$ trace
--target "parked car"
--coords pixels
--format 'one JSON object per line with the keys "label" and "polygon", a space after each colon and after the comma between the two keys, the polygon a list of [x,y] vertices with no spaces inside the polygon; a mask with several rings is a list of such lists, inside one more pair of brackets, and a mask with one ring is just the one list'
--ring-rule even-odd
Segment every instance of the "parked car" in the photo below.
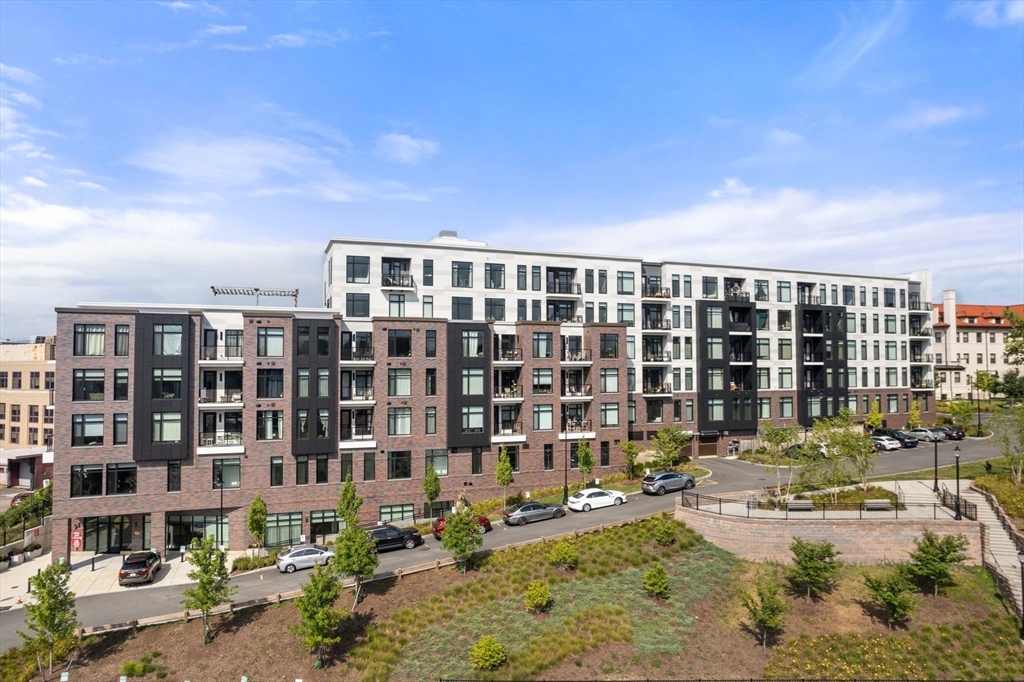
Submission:
{"label": "parked car", "polygon": [[809,443],[799,443],[791,445],[785,449],[785,455],[792,459],[797,459],[805,457],[825,457],[827,453],[826,445],[819,443],[807,442]]}
{"label": "parked car", "polygon": [[885,450],[898,450],[902,448],[902,446],[900,442],[894,438],[887,436],[872,436],[871,439],[874,442],[879,444],[884,447]]}
{"label": "parked car", "polygon": [[902,430],[898,429],[879,428],[872,431],[872,436],[880,436],[889,437],[899,441],[901,447],[908,448],[912,448],[917,446],[918,442],[917,438]]}
{"label": "parked car", "polygon": [[642,481],[641,488],[643,492],[651,494],[663,495],[667,492],[693,488],[696,483],[694,476],[690,474],[671,472],[654,472],[644,477]]}
{"label": "parked car", "polygon": [[523,502],[511,506],[504,511],[503,520],[508,525],[525,525],[529,522],[548,519],[556,519],[565,516],[565,511],[561,505],[553,504],[546,504],[535,502]]}
{"label": "parked car", "polygon": [[933,430],[941,431],[947,440],[963,440],[965,437],[965,432],[960,428],[953,426],[941,426],[934,429]]}
{"label": "parked car", "polygon": [[19,492],[12,497],[10,503],[10,507],[15,507],[22,503],[26,501],[31,497],[33,493],[29,492]]}
{"label": "parked car", "polygon": [[885,445],[881,442],[877,442],[872,438],[871,443],[872,448],[877,451],[886,451],[887,449]]}
{"label": "parked car", "polygon": [[370,534],[374,541],[378,551],[399,548],[412,549],[423,543],[422,535],[414,528],[399,528],[392,525],[380,525],[369,530]]}
{"label": "parked car", "polygon": [[[445,526],[446,519],[443,517],[434,520],[432,524],[432,533],[435,539],[440,540]],[[487,517],[481,516],[477,516],[476,521],[478,525],[478,529],[479,533],[483,534],[492,530],[491,523]]]}
{"label": "parked car", "polygon": [[161,557],[154,551],[131,553],[124,558],[118,574],[118,585],[123,586],[147,583],[152,583],[161,567]]}
{"label": "parked car", "polygon": [[931,442],[945,440],[945,434],[941,431],[937,429],[932,429],[920,427],[911,430],[909,433],[918,438],[919,440]]}
{"label": "parked car", "polygon": [[309,544],[295,546],[277,556],[276,565],[280,572],[292,573],[296,570],[310,568],[316,565],[323,565],[328,563],[334,555],[333,550],[321,545]]}
{"label": "parked car", "polygon": [[570,496],[568,503],[569,508],[575,511],[589,512],[591,509],[609,506],[618,506],[626,502],[626,495],[619,491],[596,488],[587,488],[579,491]]}

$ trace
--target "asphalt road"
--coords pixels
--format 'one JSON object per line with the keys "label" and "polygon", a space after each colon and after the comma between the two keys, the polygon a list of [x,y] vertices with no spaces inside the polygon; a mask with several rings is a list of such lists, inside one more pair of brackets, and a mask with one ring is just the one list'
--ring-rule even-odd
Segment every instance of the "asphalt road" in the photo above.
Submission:
{"label": "asphalt road", "polygon": [[[541,522],[522,527],[509,527],[495,523],[494,530],[484,536],[484,547],[489,548],[595,526],[673,508],[677,495],[656,496],[630,495],[628,504],[581,513],[568,512],[562,519]],[[77,600],[78,617],[85,626],[109,624],[182,611],[182,584],[83,597]],[[709,484],[701,486],[698,491],[713,495],[759,488],[774,483],[774,475],[766,472],[763,467],[735,460],[710,459],[699,462],[712,471]],[[234,601],[243,601],[298,589],[307,579],[305,571],[287,575],[271,569],[240,575],[230,581],[239,589]],[[929,442],[913,449],[882,453],[877,463],[876,476],[932,468],[935,448]],[[450,557],[432,537],[428,536],[424,545],[414,550],[394,550],[380,554],[379,573]],[[18,644],[17,630],[24,629],[24,608],[0,612],[0,652]],[[965,440],[959,442],[962,463],[1000,455],[986,440]],[[953,443],[939,443],[939,466],[954,464]]]}

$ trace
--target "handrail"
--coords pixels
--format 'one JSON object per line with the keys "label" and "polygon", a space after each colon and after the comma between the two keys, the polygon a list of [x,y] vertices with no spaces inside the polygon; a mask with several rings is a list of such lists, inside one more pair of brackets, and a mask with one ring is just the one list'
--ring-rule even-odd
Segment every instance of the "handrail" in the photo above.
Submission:
{"label": "handrail", "polygon": [[990,504],[996,516],[999,520],[1004,530],[1010,537],[1014,543],[1017,552],[1024,552],[1024,537],[1013,525],[999,503],[993,495],[987,491],[976,487],[972,481],[970,485],[971,489],[982,494]]}
{"label": "handrail", "polygon": [[562,362],[588,362],[592,360],[591,349],[580,349],[578,350],[563,350],[560,360]]}
{"label": "handrail", "polygon": [[592,388],[590,384],[586,384],[584,385],[568,385],[564,386],[561,395],[563,397],[584,397],[592,395]]}
{"label": "handrail", "polygon": [[[780,502],[776,508],[762,508],[760,500],[726,498],[700,494],[690,491],[683,491],[680,502],[682,507],[725,516],[786,520],[815,518],[837,520],[865,520],[889,518],[910,520],[948,518],[949,512],[945,511],[940,517],[939,510],[947,506],[940,503],[906,503],[899,499],[887,509],[867,502],[855,503],[824,503],[811,500],[801,500],[792,508],[786,502]],[[976,521],[976,507],[973,512],[962,499],[962,516]]]}
{"label": "handrail", "polygon": [[501,350],[495,353],[494,362],[508,361],[522,361],[523,357],[521,348],[514,348]]}
{"label": "handrail", "polygon": [[503,387],[499,386],[495,388],[494,397],[495,399],[510,398],[519,398],[523,397],[522,387],[518,385],[513,385],[515,386]]}

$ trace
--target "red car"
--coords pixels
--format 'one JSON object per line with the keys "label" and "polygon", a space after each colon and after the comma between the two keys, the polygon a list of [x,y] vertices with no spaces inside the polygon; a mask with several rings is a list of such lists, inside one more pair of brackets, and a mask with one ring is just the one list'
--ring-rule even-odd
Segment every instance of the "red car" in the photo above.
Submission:
{"label": "red car", "polygon": [[[445,524],[445,518],[438,518],[433,521],[432,528],[432,533],[435,539],[440,540]],[[483,534],[492,530],[490,520],[483,516],[477,516],[476,520],[479,527],[479,532]]]}
{"label": "red car", "polygon": [[11,498],[10,506],[14,507],[28,500],[33,494],[29,492],[22,492],[17,494]]}

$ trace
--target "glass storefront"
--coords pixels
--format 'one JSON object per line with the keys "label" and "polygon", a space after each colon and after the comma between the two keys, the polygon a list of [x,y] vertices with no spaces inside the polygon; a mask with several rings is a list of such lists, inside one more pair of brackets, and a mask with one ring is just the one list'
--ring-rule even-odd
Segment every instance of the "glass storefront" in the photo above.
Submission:
{"label": "glass storefront", "polygon": [[[116,553],[132,550],[132,517],[127,515],[117,516],[89,517],[83,518],[84,540],[83,550],[98,553]],[[147,523],[150,517],[146,516]]]}
{"label": "glass storefront", "polygon": [[266,547],[280,547],[298,544],[301,542],[302,528],[302,512],[271,514],[267,515],[266,538]]}
{"label": "glass storefront", "polygon": [[167,543],[167,549],[177,549],[181,547],[190,545],[193,539],[201,539],[205,537],[212,537],[223,545],[229,545],[227,516],[209,515],[185,515],[169,514],[166,521]]}

